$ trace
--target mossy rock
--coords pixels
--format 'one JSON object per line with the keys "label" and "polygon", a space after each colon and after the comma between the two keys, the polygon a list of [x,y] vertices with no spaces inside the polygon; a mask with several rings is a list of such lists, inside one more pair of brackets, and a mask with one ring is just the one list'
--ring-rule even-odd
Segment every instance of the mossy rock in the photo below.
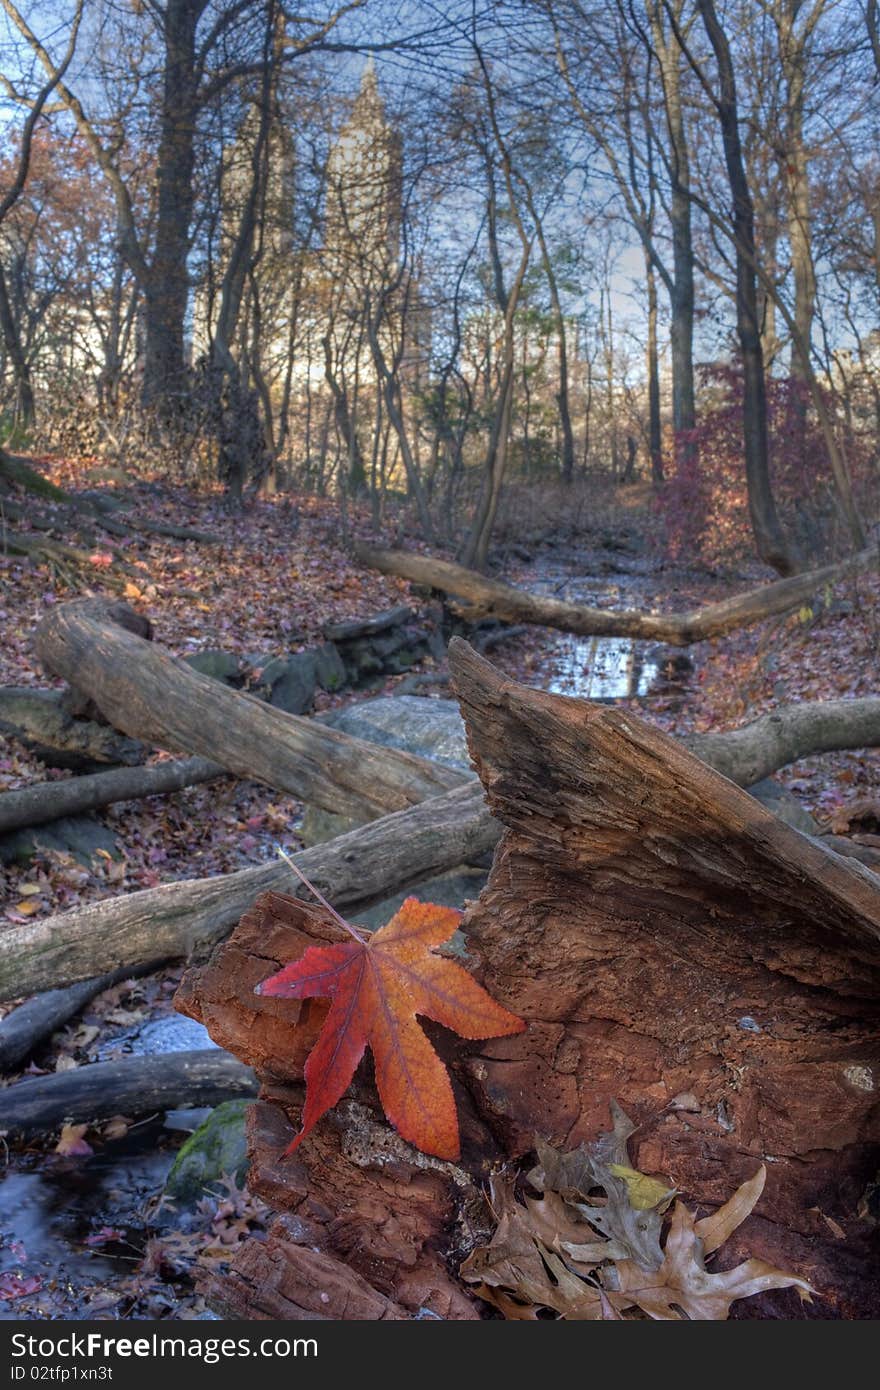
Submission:
{"label": "mossy rock", "polygon": [[216,1190],[224,1176],[233,1176],[238,1186],[243,1186],[247,1175],[247,1150],[245,1134],[245,1113],[250,1102],[244,1098],[221,1103],[184,1144],[178,1153],[165,1184],[164,1195],[179,1208],[193,1208],[201,1198]]}

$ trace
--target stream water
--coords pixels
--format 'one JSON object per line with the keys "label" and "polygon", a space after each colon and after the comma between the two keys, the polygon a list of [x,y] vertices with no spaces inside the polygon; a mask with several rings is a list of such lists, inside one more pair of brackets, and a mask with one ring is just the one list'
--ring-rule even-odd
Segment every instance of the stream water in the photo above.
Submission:
{"label": "stream water", "polygon": [[[620,637],[580,637],[555,632],[549,639],[547,689],[553,692],[598,701],[609,701],[646,695],[661,673],[661,664],[655,649],[648,643]],[[571,573],[571,564],[539,559],[520,583],[533,594],[610,609],[645,607],[646,575],[634,569],[607,579],[586,573],[580,575]]]}
{"label": "stream water", "polygon": [[12,1158],[0,1186],[0,1320],[40,1317],[80,1318],[94,1316],[94,1301],[104,1287],[131,1275],[142,1258],[148,1234],[148,1213],[164,1183],[175,1153],[160,1123],[134,1127],[126,1137],[87,1157],[69,1158],[31,1154]]}

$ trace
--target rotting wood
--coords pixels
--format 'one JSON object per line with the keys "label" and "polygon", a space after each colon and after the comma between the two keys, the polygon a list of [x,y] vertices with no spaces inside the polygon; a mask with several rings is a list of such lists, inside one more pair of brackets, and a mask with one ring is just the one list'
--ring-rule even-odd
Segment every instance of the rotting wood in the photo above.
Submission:
{"label": "rotting wood", "polygon": [[[724,1247],[730,1261],[754,1255],[806,1277],[823,1295],[807,1310],[779,1291],[742,1304],[739,1317],[870,1317],[878,1301],[877,1234],[858,1219],[857,1202],[879,1163],[880,1129],[876,1101],[876,1055],[880,1026],[880,880],[793,830],[677,743],[627,712],[539,692],[507,679],[456,639],[449,656],[474,758],[493,811],[506,826],[487,887],[462,924],[473,971],[496,999],[530,1023],[524,1035],[469,1044],[436,1030],[432,1034],[454,1075],[462,1130],[462,1163],[455,1169],[408,1150],[385,1123],[368,1068],[359,1071],[352,1090],[288,1160],[281,1157],[300,1120],[304,1061],[321,1024],[320,1008],[256,996],[253,985],[313,941],[336,940],[341,929],[321,910],[263,896],[207,964],[187,973],[179,1004],[257,1071],[263,1089],[251,1116],[251,1190],[298,1221],[275,1230],[276,1297],[301,1307],[300,1292],[316,1250],[352,1272],[333,1284],[326,1316],[344,1317],[348,1293],[363,1282],[414,1317],[424,1308],[446,1317],[476,1316],[480,1305],[455,1280],[456,1265],[474,1242],[474,1195],[493,1164],[527,1162],[536,1133],[568,1149],[608,1128],[612,1097],[637,1121],[633,1165],[679,1186],[691,1204],[719,1205],[771,1155],[761,1208]],[[236,1258],[222,1297],[227,1316],[261,1316],[259,1294],[236,1276],[254,1256],[247,1247]]]}
{"label": "rotting wood", "polygon": [[[259,891],[284,883],[286,869],[275,863],[211,879],[185,881],[74,909],[51,918],[7,929],[0,937],[0,998],[18,997],[55,984],[67,983],[101,972],[110,960],[135,963],[161,953],[168,957],[187,955],[199,944],[214,942],[227,933]],[[330,896],[347,903],[376,898],[492,849],[500,831],[487,812],[479,787],[471,785],[426,803],[309,850],[308,873]],[[696,750],[709,767],[717,763],[733,781],[750,778],[758,766],[765,775],[784,762],[785,750],[793,751],[793,740],[771,720],[767,739],[767,717],[734,733],[695,736]],[[823,703],[794,708],[801,755],[815,750],[803,744],[804,730],[811,727],[821,730],[825,748],[830,748],[827,712]],[[875,866],[879,858],[840,837],[820,837],[818,844]],[[845,717],[837,746],[851,746]],[[342,870],[345,855],[361,878]],[[876,701],[835,702],[839,705],[869,706]],[[864,710],[864,719],[876,718],[875,712]],[[861,724],[859,738],[867,734],[867,724]],[[736,758],[728,755],[733,740]]]}
{"label": "rotting wood", "polygon": [[790,577],[684,614],[653,614],[630,610],[609,610],[533,595],[453,563],[412,552],[379,548],[355,541],[354,556],[363,566],[441,591],[468,602],[468,616],[486,616],[513,623],[528,623],[551,627],[583,636],[615,636],[649,640],[682,646],[716,637],[806,604],[820,591],[847,575],[878,567],[880,556],[874,547],[838,563]]}

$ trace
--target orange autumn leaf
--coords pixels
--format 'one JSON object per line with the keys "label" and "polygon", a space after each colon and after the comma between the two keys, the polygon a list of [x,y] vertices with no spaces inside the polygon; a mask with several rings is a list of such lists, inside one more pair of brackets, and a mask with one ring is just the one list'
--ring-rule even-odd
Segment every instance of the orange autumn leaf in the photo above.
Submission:
{"label": "orange autumn leaf", "polygon": [[294,999],[329,998],[332,1002],[319,1037],[305,1064],[306,1096],[301,1129],[286,1152],[292,1152],[324,1113],[339,1101],[349,1085],[368,1045],[373,1053],[378,1093],[386,1116],[403,1137],[424,1152],[453,1161],[459,1157],[459,1132],[454,1098],[448,1072],[416,1020],[417,1014],[446,1026],[463,1037],[473,1039],[523,1032],[526,1023],[499,1005],[461,966],[434,952],[451,937],[461,918],[459,911],[409,898],[386,925],[364,940],[347,924],[352,941],[308,948],[303,956],[257,986],[258,994]]}

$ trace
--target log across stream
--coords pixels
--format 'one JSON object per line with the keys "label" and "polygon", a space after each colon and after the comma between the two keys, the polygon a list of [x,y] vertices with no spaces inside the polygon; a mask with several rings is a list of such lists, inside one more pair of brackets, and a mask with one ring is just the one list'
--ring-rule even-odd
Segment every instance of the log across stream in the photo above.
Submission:
{"label": "log across stream", "polygon": [[[600,701],[646,696],[660,674],[661,666],[657,644],[625,636],[584,636],[547,630],[543,644],[546,655],[547,678],[544,687],[551,692]],[[532,595],[609,608],[640,608],[645,606],[646,576],[635,571],[603,577],[588,573],[592,557],[585,557],[585,574],[572,573],[575,557],[565,556],[551,559],[539,558],[520,579],[520,586]]]}

